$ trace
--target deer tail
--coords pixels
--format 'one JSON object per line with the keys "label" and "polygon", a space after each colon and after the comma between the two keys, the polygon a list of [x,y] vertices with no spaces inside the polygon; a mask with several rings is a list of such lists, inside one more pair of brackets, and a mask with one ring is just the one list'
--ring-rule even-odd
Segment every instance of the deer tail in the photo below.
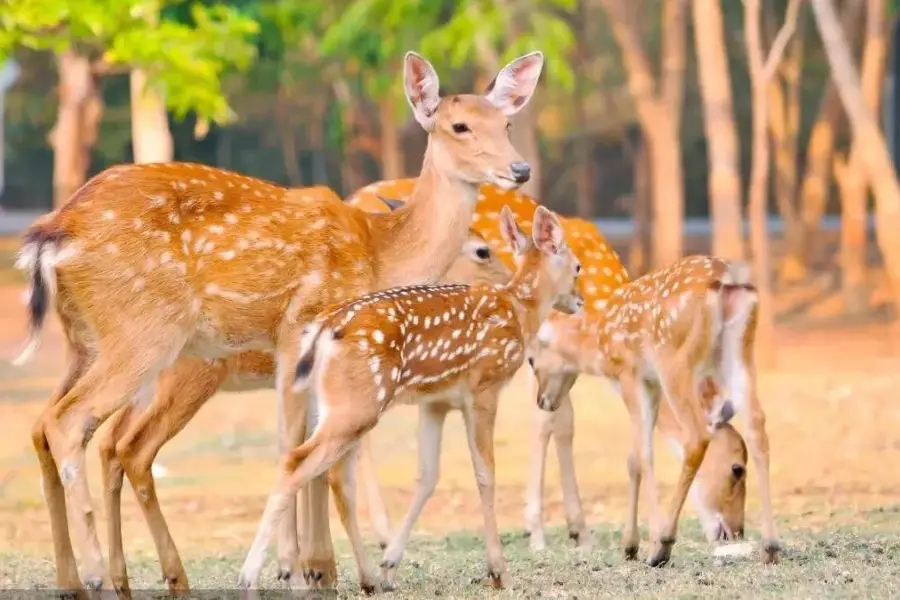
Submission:
{"label": "deer tail", "polygon": [[19,367],[29,361],[40,344],[40,339],[48,309],[55,300],[57,289],[56,264],[63,258],[59,244],[61,236],[52,234],[39,225],[29,232],[18,254],[15,267],[28,273],[30,282],[27,301],[29,316],[29,336],[24,348],[11,364]]}

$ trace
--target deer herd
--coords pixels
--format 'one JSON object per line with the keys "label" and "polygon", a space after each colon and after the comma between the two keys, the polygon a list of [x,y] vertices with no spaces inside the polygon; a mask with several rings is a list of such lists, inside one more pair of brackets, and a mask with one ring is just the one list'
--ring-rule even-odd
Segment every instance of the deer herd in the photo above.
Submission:
{"label": "deer herd", "polygon": [[[57,586],[80,594],[106,588],[130,598],[120,510],[123,479],[127,475],[152,535],[169,591],[186,593],[189,580],[161,510],[151,467],[158,453],[218,390],[276,389],[279,473],[238,579],[241,588],[257,588],[267,549],[275,537],[279,578],[293,587],[328,588],[338,580],[329,526],[329,490],[351,544],[363,591],[390,590],[412,529],[438,481],[443,424],[451,409],[461,412],[483,512],[489,580],[496,588],[511,584],[495,517],[494,429],[500,393],[526,361],[535,400],[534,452],[524,520],[532,549],[543,549],[542,494],[548,441],[555,439],[570,537],[580,546],[591,545],[574,473],[571,389],[580,373],[605,377],[623,399],[632,423],[632,447],[627,462],[630,482],[623,551],[628,560],[638,556],[637,503],[642,482],[650,510],[651,567],[669,561],[683,504],[690,497],[709,541],[742,538],[748,449],[729,419],[747,411],[749,450],[756,468],[762,505],[761,560],[777,562],[779,545],[770,503],[768,442],[752,358],[758,299],[743,264],[697,255],[631,282],[618,257],[591,222],[556,215],[516,190],[530,178],[530,167],[510,143],[508,118],[528,104],[544,64],[539,51],[506,64],[482,95],[439,96],[439,78],[429,62],[410,51],[404,61],[405,93],[415,118],[429,136],[419,177],[371,184],[344,201],[327,187],[289,189],[217,168],[187,163],[130,164],[111,167],[86,182],[65,205],[36,221],[26,233],[18,264],[30,274],[30,337],[17,365],[34,353],[48,309],[57,312],[68,345],[68,371],[32,429],[52,531]],[[367,434],[395,403],[418,407],[419,475],[411,506],[393,533],[374,472],[375,462]],[[110,563],[103,560],[85,468],[87,446],[101,424],[100,446]],[[656,425],[683,466],[664,519],[659,510],[653,442]],[[357,515],[355,483],[360,474],[373,526],[385,550],[378,575],[367,561]]]}

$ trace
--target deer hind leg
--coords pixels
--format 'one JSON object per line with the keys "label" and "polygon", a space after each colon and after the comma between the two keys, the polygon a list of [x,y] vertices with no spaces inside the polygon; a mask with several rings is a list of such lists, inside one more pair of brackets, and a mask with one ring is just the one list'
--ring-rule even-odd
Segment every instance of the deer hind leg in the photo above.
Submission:
{"label": "deer hind leg", "polygon": [[651,567],[662,566],[669,561],[676,538],[680,514],[696,475],[706,453],[710,438],[706,417],[699,404],[697,396],[700,381],[692,371],[683,366],[672,370],[663,376],[663,390],[673,410],[679,421],[684,434],[684,458],[676,487],[670,503],[661,534],[648,562]]}
{"label": "deer hind leg", "polygon": [[635,560],[638,554],[640,539],[638,524],[638,513],[639,501],[643,472],[644,443],[643,420],[644,409],[641,403],[642,397],[635,386],[635,382],[631,379],[623,381],[619,390],[624,400],[629,414],[632,433],[632,447],[627,460],[627,468],[629,477],[628,500],[628,511],[622,543],[625,560]]}
{"label": "deer hind leg", "polygon": [[[44,411],[35,423],[32,430],[32,441],[41,469],[41,487],[49,509],[54,551],[57,585],[62,590],[78,590],[82,587],[69,531],[64,488],[61,482],[58,468],[50,449],[45,430],[46,423],[51,419],[53,409],[83,375],[89,365],[89,360],[85,353],[73,352],[68,365],[68,371],[60,385],[47,402]],[[83,596],[83,591],[78,594]]]}
{"label": "deer hind leg", "polygon": [[372,594],[377,591],[381,591],[381,587],[366,556],[365,546],[360,530],[356,502],[356,462],[358,455],[358,444],[353,448],[329,471],[329,483],[335,499],[335,503],[343,526],[349,538],[357,565],[360,589],[367,594]]}
{"label": "deer hind leg", "polygon": [[563,396],[553,422],[553,434],[560,471],[560,476],[569,535],[570,539],[574,540],[577,547],[584,549],[590,548],[592,544],[590,532],[586,525],[584,514],[575,472],[573,447],[574,429],[574,411],[569,391],[563,392]]}
{"label": "deer hind leg", "polygon": [[499,388],[482,391],[476,395],[473,406],[463,410],[467,433],[467,437],[484,518],[486,551],[490,584],[495,588],[504,589],[509,587],[510,580],[499,534],[494,504],[495,492],[494,432]]}
{"label": "deer hind leg", "polygon": [[[548,445],[553,431],[556,414],[562,407],[553,412],[544,410],[539,407],[535,397],[534,408],[534,420],[531,444],[531,462],[530,475],[526,495],[526,504],[524,513],[525,529],[525,534],[529,539],[530,548],[534,553],[546,549],[546,541],[543,526],[543,499]],[[539,392],[536,378],[533,373],[528,372],[532,383],[532,396]]]}
{"label": "deer hind leg", "polygon": [[157,392],[149,406],[115,441],[115,452],[131,484],[156,547],[163,578],[170,592],[181,593],[189,589],[188,578],[160,506],[152,473],[152,466],[161,448],[178,434],[214,394],[226,376],[225,368],[219,363],[211,366],[201,359],[187,358],[180,360],[159,377]]}
{"label": "deer hind leg", "polygon": [[[347,409],[329,408],[314,434],[300,446],[290,451],[282,458],[281,471],[278,484],[269,497],[253,543],[239,574],[238,585],[244,588],[252,588],[256,586],[269,544],[273,534],[280,526],[287,513],[291,508],[290,500],[314,478],[323,475],[345,455],[357,442],[360,436],[377,422],[379,406],[369,406],[362,402],[351,402]],[[327,401],[321,397],[316,400],[321,404]]]}
{"label": "deer hind leg", "polygon": [[392,589],[396,570],[402,558],[413,527],[427,501],[433,494],[439,480],[440,470],[440,456],[443,430],[448,408],[443,405],[426,405],[419,406],[418,437],[419,467],[417,483],[412,501],[395,536],[384,553],[381,564],[382,574],[382,587],[386,590]]}
{"label": "deer hind leg", "polygon": [[367,507],[370,520],[379,542],[379,546],[382,550],[386,549],[393,536],[390,520],[377,477],[377,470],[371,446],[371,436],[366,434],[360,442],[358,462],[358,474],[365,490]]}
{"label": "deer hind leg", "polygon": [[179,332],[162,330],[158,339],[142,340],[142,347],[108,347],[101,350],[101,355],[58,403],[45,423],[45,433],[54,459],[59,466],[60,480],[64,488],[69,521],[81,550],[85,586],[97,590],[102,586],[112,587],[104,563],[96,531],[94,511],[86,475],[85,450],[94,433],[106,419],[134,398],[152,393],[160,369],[173,359],[184,345],[184,338]]}
{"label": "deer hind leg", "polygon": [[122,533],[121,496],[124,477],[124,471],[116,453],[116,443],[123,433],[139,417],[139,411],[133,406],[125,406],[112,416],[104,431],[99,436],[98,443],[101,465],[108,533],[110,574],[115,591],[124,598],[131,598],[131,591],[129,586]]}

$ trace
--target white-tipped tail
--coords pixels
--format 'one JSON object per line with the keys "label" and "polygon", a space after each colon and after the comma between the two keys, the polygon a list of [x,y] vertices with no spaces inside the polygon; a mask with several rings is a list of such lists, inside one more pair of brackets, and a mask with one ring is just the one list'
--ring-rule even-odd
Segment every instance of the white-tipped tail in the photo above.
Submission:
{"label": "white-tipped tail", "polygon": [[[322,327],[322,323],[317,321],[308,325],[300,340],[299,357],[298,362],[296,367],[295,380],[292,388],[294,392],[300,392],[306,390],[315,361],[316,347],[316,343],[323,331]],[[330,330],[325,330],[326,335],[330,335]]]}
{"label": "white-tipped tail", "polygon": [[22,351],[11,363],[15,366],[21,366],[30,360],[40,345],[40,338],[46,313],[50,305],[54,302],[57,291],[56,268],[57,264],[70,257],[75,251],[70,248],[60,249],[55,241],[32,241],[23,245],[18,254],[15,266],[27,272],[30,283],[26,300],[29,310],[30,328],[29,337]]}

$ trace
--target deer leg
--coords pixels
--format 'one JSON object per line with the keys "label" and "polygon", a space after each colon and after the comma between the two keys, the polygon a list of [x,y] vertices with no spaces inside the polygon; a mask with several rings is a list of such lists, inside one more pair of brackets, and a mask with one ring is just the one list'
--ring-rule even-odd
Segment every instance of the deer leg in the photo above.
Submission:
{"label": "deer leg", "polygon": [[278,484],[269,497],[253,543],[239,574],[238,585],[244,588],[252,588],[256,586],[269,544],[273,534],[291,509],[291,499],[314,478],[323,475],[348,452],[363,434],[377,422],[378,406],[368,407],[364,403],[356,402],[349,405],[352,409],[339,410],[335,407],[327,412],[325,419],[310,438],[301,445],[287,453],[282,459],[281,471]]}
{"label": "deer leg", "polygon": [[358,462],[358,474],[361,479],[366,495],[366,502],[371,523],[379,541],[379,545],[382,550],[386,549],[393,536],[389,517],[377,478],[377,470],[371,446],[371,435],[365,435],[360,442]]}
{"label": "deer leg", "polygon": [[[632,432],[632,448],[627,459],[627,468],[629,477],[628,500],[628,510],[623,539],[623,552],[626,560],[635,560],[638,554],[640,541],[638,522],[638,516],[640,488],[642,482],[643,428],[641,407],[637,404],[637,398],[628,398],[625,403],[629,413]],[[635,394],[633,389],[626,391],[623,387],[622,391],[623,397],[625,393]]]}
{"label": "deer leg", "polygon": [[161,448],[178,434],[215,393],[227,375],[222,362],[211,365],[200,359],[186,358],[180,360],[160,376],[157,392],[149,406],[115,443],[116,454],[131,484],[155,544],[163,578],[170,592],[183,593],[189,589],[188,578],[158,501],[152,467]]}
{"label": "deer leg", "polygon": [[116,442],[137,417],[139,413],[134,406],[125,406],[111,417],[107,427],[101,434],[98,442],[102,473],[107,524],[108,524],[109,562],[112,583],[117,593],[125,598],[131,598],[131,591],[129,586],[122,534],[121,495],[124,476],[123,468],[116,454]]}
{"label": "deer leg", "polygon": [[573,447],[574,427],[574,411],[569,392],[565,390],[558,409],[554,412],[555,418],[553,422],[553,434],[559,465],[565,510],[570,539],[574,540],[578,548],[589,548],[591,544],[591,536],[586,524],[575,472]]}
{"label": "deer leg", "polygon": [[[526,495],[526,504],[524,517],[525,523],[525,533],[529,540],[530,549],[535,553],[546,548],[546,542],[542,523],[544,485],[548,444],[551,437],[557,412],[550,412],[540,408],[535,398],[534,407],[534,416],[531,445],[532,449],[530,475]],[[529,373],[532,384],[532,395],[536,395],[538,391],[537,381],[533,373]]]}
{"label": "deer leg", "polygon": [[[644,486],[649,506],[649,530],[650,538],[654,543],[658,542],[660,534],[660,515],[658,483],[655,473],[653,436],[658,415],[660,395],[657,389],[650,389],[646,382],[637,375],[631,375],[627,381],[623,381],[623,393],[634,393],[637,401],[636,405],[640,413],[640,426],[639,430],[640,440],[640,474],[637,478]],[[637,512],[637,505],[633,508]]]}
{"label": "deer leg", "polygon": [[697,393],[700,383],[688,369],[682,368],[667,375],[664,390],[673,412],[678,418],[685,436],[684,459],[675,491],[670,503],[666,521],[648,563],[652,567],[662,566],[668,562],[676,539],[678,522],[683,506],[698,470],[704,458],[710,439],[710,434],[706,425],[706,419],[698,405]]}
{"label": "deer leg", "polygon": [[359,584],[362,591],[367,594],[372,594],[377,591],[381,591],[381,587],[367,558],[363,539],[360,531],[356,503],[355,482],[358,445],[354,446],[329,472],[329,482],[341,521],[350,541],[358,571]]}
{"label": "deer leg", "polygon": [[60,479],[60,475],[46,436],[45,425],[51,418],[52,411],[59,402],[72,388],[88,367],[88,360],[83,353],[74,353],[68,364],[68,370],[61,384],[46,403],[44,411],[32,427],[32,442],[40,464],[42,491],[48,505],[53,542],[57,584],[60,590],[76,590],[80,599],[84,597],[69,530],[64,488]]}
{"label": "deer leg", "polygon": [[509,588],[510,581],[505,558],[503,554],[496,518],[494,502],[495,490],[494,432],[499,389],[481,391],[475,398],[474,405],[464,410],[467,438],[482,506],[485,529],[485,539],[488,568],[488,574],[492,587],[500,589]]}
{"label": "deer leg", "polygon": [[386,590],[392,589],[397,567],[402,558],[413,527],[426,503],[433,493],[439,480],[440,464],[440,455],[443,429],[448,409],[445,405],[419,405],[418,437],[419,465],[418,477],[413,499],[395,536],[391,541],[383,556],[381,564],[382,574],[382,587]]}

